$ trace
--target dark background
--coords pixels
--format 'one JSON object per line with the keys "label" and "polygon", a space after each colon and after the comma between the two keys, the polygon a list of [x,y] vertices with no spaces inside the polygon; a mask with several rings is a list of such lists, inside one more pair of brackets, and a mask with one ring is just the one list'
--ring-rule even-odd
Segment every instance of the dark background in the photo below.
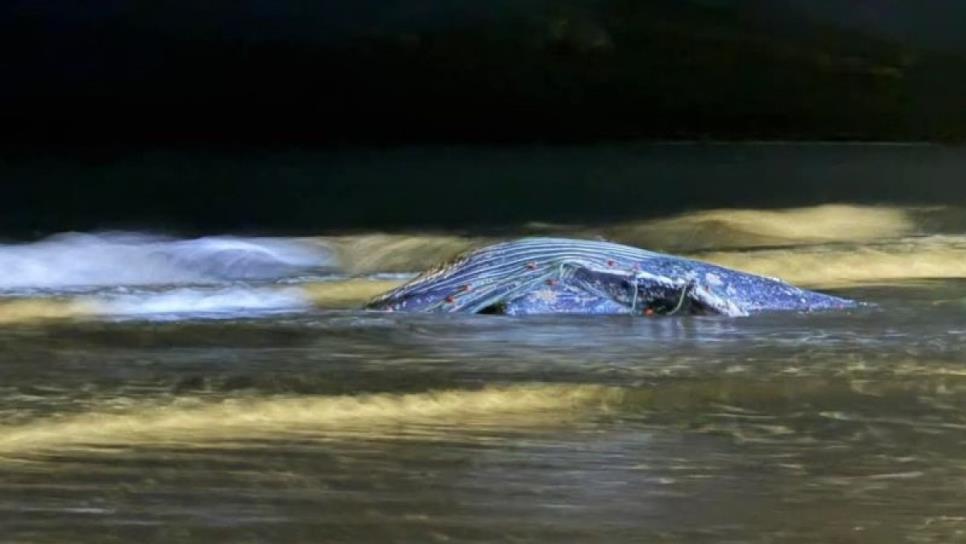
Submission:
{"label": "dark background", "polygon": [[[872,176],[865,182],[803,180],[792,187],[781,179],[740,180],[712,175],[718,156],[704,160],[711,170],[685,183],[642,186],[598,165],[626,161],[628,155],[592,158],[570,168],[533,167],[560,161],[560,155],[494,166],[493,147],[607,145],[623,141],[716,140],[930,141],[952,146],[966,137],[966,4],[946,1],[720,0],[533,0],[401,1],[213,0],[208,2],[16,0],[0,4],[0,216],[7,236],[31,236],[64,229],[146,228],[302,231],[324,228],[475,225],[519,220],[644,215],[697,206],[795,204],[832,199],[931,202],[963,199],[956,168],[913,178],[909,172]],[[366,149],[387,151],[364,160],[397,165],[398,171],[351,168]],[[627,191],[652,195],[636,206],[628,204]],[[764,168],[750,164],[749,176]]]}

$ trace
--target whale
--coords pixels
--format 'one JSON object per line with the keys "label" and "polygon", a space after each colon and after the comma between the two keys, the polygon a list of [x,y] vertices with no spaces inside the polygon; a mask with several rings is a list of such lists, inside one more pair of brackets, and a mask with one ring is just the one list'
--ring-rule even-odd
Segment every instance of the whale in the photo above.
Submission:
{"label": "whale", "polygon": [[367,304],[367,309],[390,312],[451,313],[520,315],[561,314],[667,316],[682,315],[719,315],[736,317],[768,312],[809,312],[841,310],[860,306],[856,301],[800,288],[775,278],[752,274],[696,260],[604,241],[541,237],[520,239],[487,246],[464,253],[427,271],[397,288],[376,297]]}

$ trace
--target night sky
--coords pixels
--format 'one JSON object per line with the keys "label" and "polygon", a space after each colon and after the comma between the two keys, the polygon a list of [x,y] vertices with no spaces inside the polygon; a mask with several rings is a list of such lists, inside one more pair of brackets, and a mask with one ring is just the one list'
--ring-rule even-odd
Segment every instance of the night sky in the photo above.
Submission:
{"label": "night sky", "polygon": [[966,20],[966,5],[954,2],[701,0],[477,0],[464,2],[373,0],[333,2],[247,0],[209,2],[18,0],[0,6],[1,117],[9,143],[92,143],[319,144],[367,142],[596,140],[610,138],[960,139],[966,80],[966,41],[958,23]]}

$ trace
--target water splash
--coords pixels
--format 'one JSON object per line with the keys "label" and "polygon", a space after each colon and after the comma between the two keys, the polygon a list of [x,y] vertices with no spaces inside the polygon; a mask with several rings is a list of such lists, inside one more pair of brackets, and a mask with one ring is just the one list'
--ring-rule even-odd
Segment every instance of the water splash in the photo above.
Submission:
{"label": "water splash", "polygon": [[35,243],[0,246],[0,290],[86,288],[90,287],[221,283],[225,281],[274,279],[326,268],[332,265],[332,255],[321,246],[292,239],[268,238],[208,237],[188,240],[129,233],[100,234],[71,233],[54,236]]}
{"label": "water splash", "polygon": [[283,312],[302,311],[311,308],[312,303],[300,288],[266,288],[231,287],[210,289],[188,288],[178,288],[156,293],[141,293],[83,298],[81,308],[94,315],[162,319],[176,319],[187,316],[198,317],[231,317],[254,316]]}

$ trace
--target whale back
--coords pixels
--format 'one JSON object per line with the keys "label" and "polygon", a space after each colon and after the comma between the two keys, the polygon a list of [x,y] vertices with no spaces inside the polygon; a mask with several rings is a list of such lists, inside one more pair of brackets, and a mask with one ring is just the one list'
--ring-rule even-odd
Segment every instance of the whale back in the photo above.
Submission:
{"label": "whale back", "polygon": [[557,238],[526,238],[473,250],[428,271],[402,286],[371,301],[368,308],[391,311],[531,314],[546,313],[631,314],[651,311],[691,309],[693,313],[714,313],[740,315],[769,310],[815,310],[848,307],[851,301],[801,289],[776,279],[758,276],[690,259],[668,255],[608,242]]}

